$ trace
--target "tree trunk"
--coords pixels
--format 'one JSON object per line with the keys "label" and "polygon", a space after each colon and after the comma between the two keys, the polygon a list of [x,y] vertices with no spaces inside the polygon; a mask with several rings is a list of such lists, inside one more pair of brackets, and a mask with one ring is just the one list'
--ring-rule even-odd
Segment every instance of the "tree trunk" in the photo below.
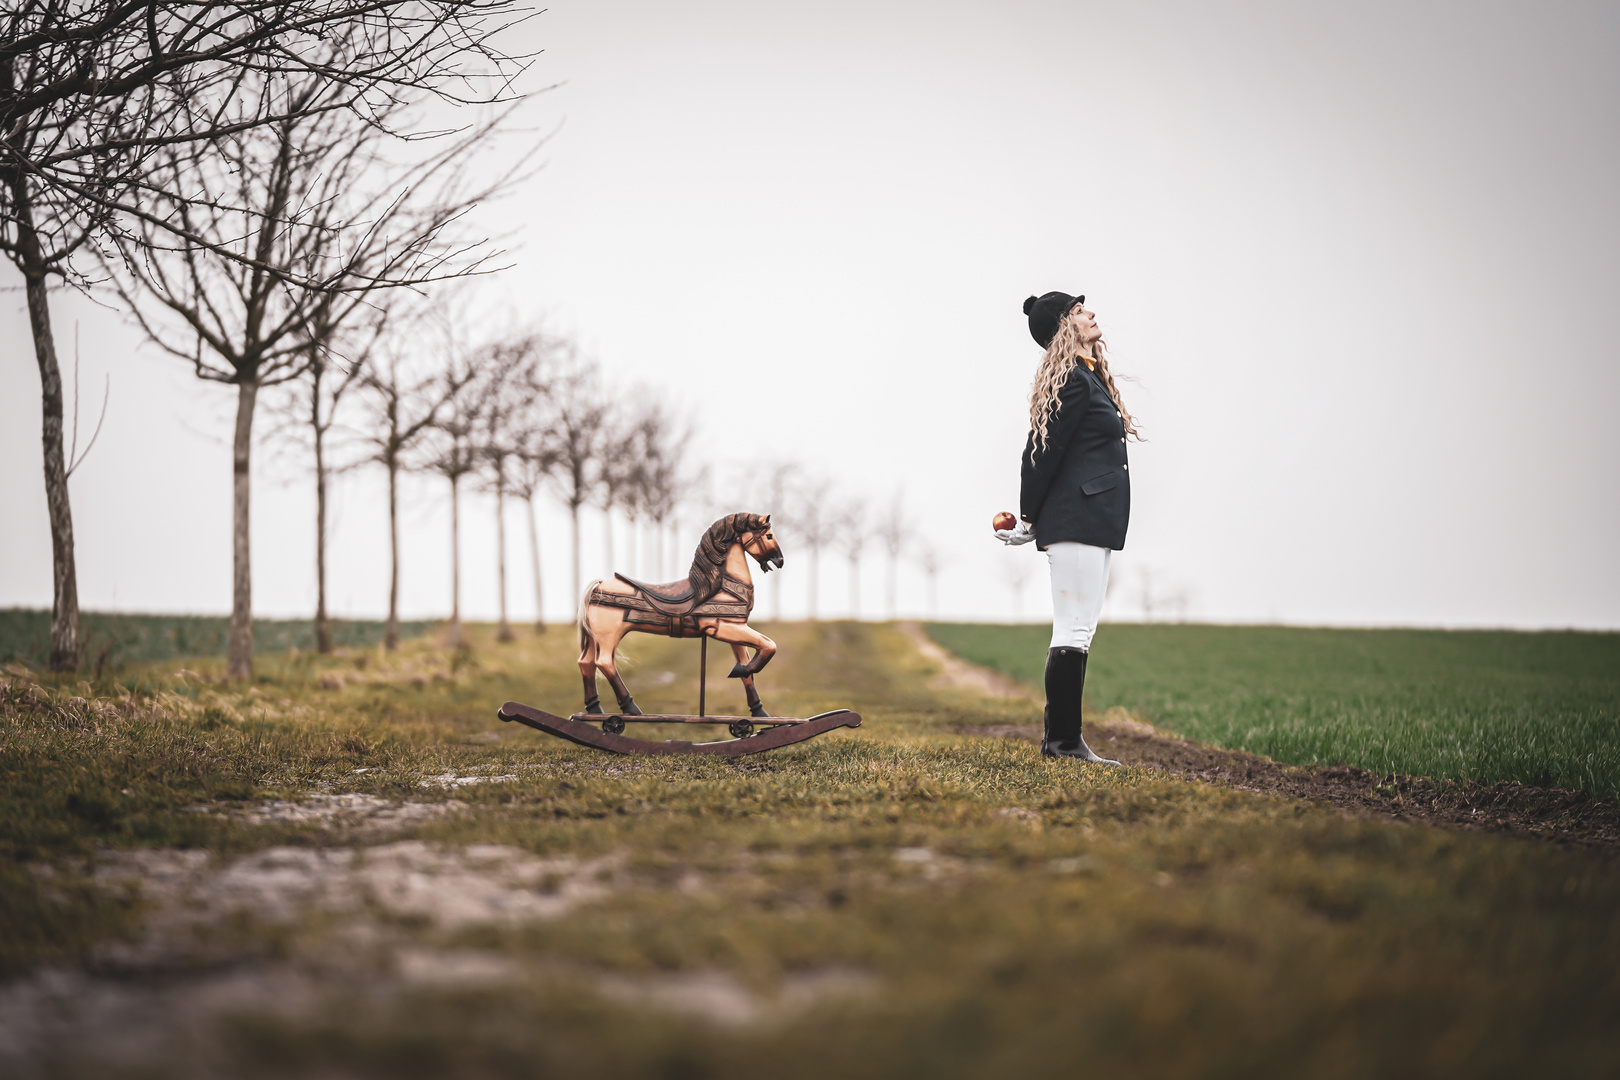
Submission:
{"label": "tree trunk", "polygon": [[317,379],[312,394],[312,407],[317,505],[316,524],[317,603],[315,618],[315,634],[318,653],[329,654],[332,650],[332,641],[328,619],[326,579],[326,544],[327,478],[324,463],[324,432],[320,424],[319,407],[319,382]]}
{"label": "tree trunk", "polygon": [[504,481],[498,471],[496,485],[496,513],[499,603],[499,621],[497,640],[505,642],[513,640],[514,636],[508,621],[506,559],[506,539],[504,525]]}
{"label": "tree trunk", "polygon": [[604,548],[606,559],[604,567],[604,575],[610,575],[614,568],[615,559],[611,502],[604,512]]}
{"label": "tree trunk", "polygon": [[856,620],[860,618],[859,610],[860,602],[859,562],[857,556],[852,555],[848,557],[849,567],[850,611],[850,618]]}
{"label": "tree trunk", "polygon": [[546,632],[543,603],[544,599],[541,571],[540,544],[532,494],[527,500],[528,522],[531,545],[532,570],[535,590],[536,612],[536,631],[542,634]]}
{"label": "tree trunk", "polygon": [[49,665],[55,672],[77,669],[79,618],[73,526],[63,445],[63,392],[49,312],[45,269],[33,223],[26,179],[19,173],[13,184],[18,249],[24,265],[26,299],[42,387],[42,432],[44,475],[53,552],[53,600]]}
{"label": "tree trunk", "polygon": [[888,616],[891,620],[896,617],[897,599],[897,557],[891,553],[889,559],[886,592],[886,604]]}
{"label": "tree trunk", "polygon": [[459,606],[460,586],[459,563],[459,476],[452,474],[450,478],[451,492],[451,527],[452,581],[452,608],[450,624],[450,643],[453,648],[461,648],[464,642]]}
{"label": "tree trunk", "polygon": [[776,622],[780,622],[782,618],[782,600],[783,588],[780,578],[773,584],[772,591],[772,620]]}
{"label": "tree trunk", "polygon": [[397,491],[398,461],[396,455],[390,454],[387,460],[391,567],[390,573],[389,609],[385,635],[385,648],[390,651],[397,650],[399,641],[398,596],[399,592],[400,562]]}
{"label": "tree trunk", "polygon": [[810,621],[816,621],[818,617],[819,571],[819,546],[813,546],[811,550],[811,569],[809,577],[809,588],[808,611],[807,616]]}
{"label": "tree trunk", "polygon": [[238,405],[233,442],[233,606],[229,640],[227,678],[252,679],[253,643],[250,532],[250,472],[252,427],[258,387],[256,380],[245,378],[238,385]]}
{"label": "tree trunk", "polygon": [[579,511],[579,504],[572,501],[570,505],[571,517],[572,551],[572,596],[575,604],[581,600],[582,585],[581,576],[581,545]]}

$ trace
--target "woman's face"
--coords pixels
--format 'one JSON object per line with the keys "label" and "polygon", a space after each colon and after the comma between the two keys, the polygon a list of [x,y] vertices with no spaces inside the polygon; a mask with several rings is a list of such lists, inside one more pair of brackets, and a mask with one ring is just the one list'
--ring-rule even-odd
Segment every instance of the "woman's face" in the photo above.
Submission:
{"label": "woman's face", "polygon": [[1076,304],[1071,310],[1068,318],[1076,322],[1079,328],[1082,342],[1085,346],[1090,346],[1101,338],[1101,332],[1095,320],[1094,314],[1088,310],[1081,304]]}

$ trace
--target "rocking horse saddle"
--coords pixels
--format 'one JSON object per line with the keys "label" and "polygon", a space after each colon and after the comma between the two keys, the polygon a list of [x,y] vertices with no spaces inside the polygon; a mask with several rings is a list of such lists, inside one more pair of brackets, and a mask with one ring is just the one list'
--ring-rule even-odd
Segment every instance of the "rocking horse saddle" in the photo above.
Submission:
{"label": "rocking horse saddle", "polygon": [[616,572],[615,577],[643,593],[652,606],[664,613],[678,616],[687,614],[711,597],[701,595],[689,579],[658,585],[646,583]]}

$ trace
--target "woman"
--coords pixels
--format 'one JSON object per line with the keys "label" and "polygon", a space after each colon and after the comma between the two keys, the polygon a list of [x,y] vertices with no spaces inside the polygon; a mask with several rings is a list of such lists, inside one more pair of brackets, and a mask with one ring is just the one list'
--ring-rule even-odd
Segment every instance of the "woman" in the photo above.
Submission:
{"label": "woman", "polygon": [[1049,556],[1054,622],[1045,671],[1046,705],[1042,755],[1118,765],[1090,750],[1081,733],[1081,705],[1088,653],[1104,600],[1111,553],[1123,549],[1129,517],[1130,494],[1126,439],[1137,432],[1106,361],[1101,333],[1082,296],[1051,292],[1024,301],[1031,335],[1046,351],[1035,378],[1030,407],[1031,430],[1022,460],[1020,519],[1015,528],[995,533],[1009,546],[1035,541]]}

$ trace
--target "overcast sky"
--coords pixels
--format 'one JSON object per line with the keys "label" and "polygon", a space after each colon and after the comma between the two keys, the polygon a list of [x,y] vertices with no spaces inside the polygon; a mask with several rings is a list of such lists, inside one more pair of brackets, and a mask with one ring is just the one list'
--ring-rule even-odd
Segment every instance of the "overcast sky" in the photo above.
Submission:
{"label": "overcast sky", "polygon": [[[532,182],[485,217],[491,231],[512,231],[514,269],[480,286],[475,302],[492,322],[539,320],[576,335],[618,380],[648,384],[704,416],[699,455],[715,467],[717,502],[739,508],[748,471],[764,451],[831,477],[835,491],[880,505],[902,490],[919,538],[942,553],[939,612],[949,617],[1042,619],[1048,612],[1043,558],[993,542],[990,515],[1015,506],[1028,387],[1039,357],[1019,308],[1025,295],[1056,289],[1088,295],[1147,441],[1132,448],[1133,516],[1108,612],[1138,618],[1144,602],[1200,620],[1364,624],[1620,627],[1620,427],[1615,316],[1620,274],[1620,7],[1612,4],[1240,4],[556,2],[523,32],[543,52],[531,84],[563,83],[527,106],[535,129],[559,127]],[[228,611],[231,393],[153,351],[116,313],[58,293],[53,305],[66,368],[79,332],[87,425],[111,376],[107,430],[72,484],[82,605],[95,610]],[[0,294],[0,605],[49,606],[50,548],[40,467],[38,383],[19,289]],[[313,607],[312,498],[303,461],[259,454],[254,509],[255,599],[262,614],[303,615]],[[361,471],[339,482],[331,597],[340,615],[378,616],[387,604],[381,477]],[[410,481],[403,591],[408,616],[448,610],[447,511],[439,484]],[[477,495],[466,505],[465,610],[484,617],[495,611],[493,510]],[[570,613],[565,519],[552,507],[543,518],[549,617]],[[804,611],[808,559],[790,545],[780,583],[787,615]],[[842,555],[826,555],[820,578],[823,614],[849,609]],[[863,564],[864,613],[881,614],[882,564],[871,546]],[[901,576],[902,609],[924,613],[923,577],[908,563]],[[533,612],[525,558],[512,581],[514,613]],[[606,568],[595,516],[585,538],[587,571]],[[520,554],[527,535],[514,511],[509,537]]]}

